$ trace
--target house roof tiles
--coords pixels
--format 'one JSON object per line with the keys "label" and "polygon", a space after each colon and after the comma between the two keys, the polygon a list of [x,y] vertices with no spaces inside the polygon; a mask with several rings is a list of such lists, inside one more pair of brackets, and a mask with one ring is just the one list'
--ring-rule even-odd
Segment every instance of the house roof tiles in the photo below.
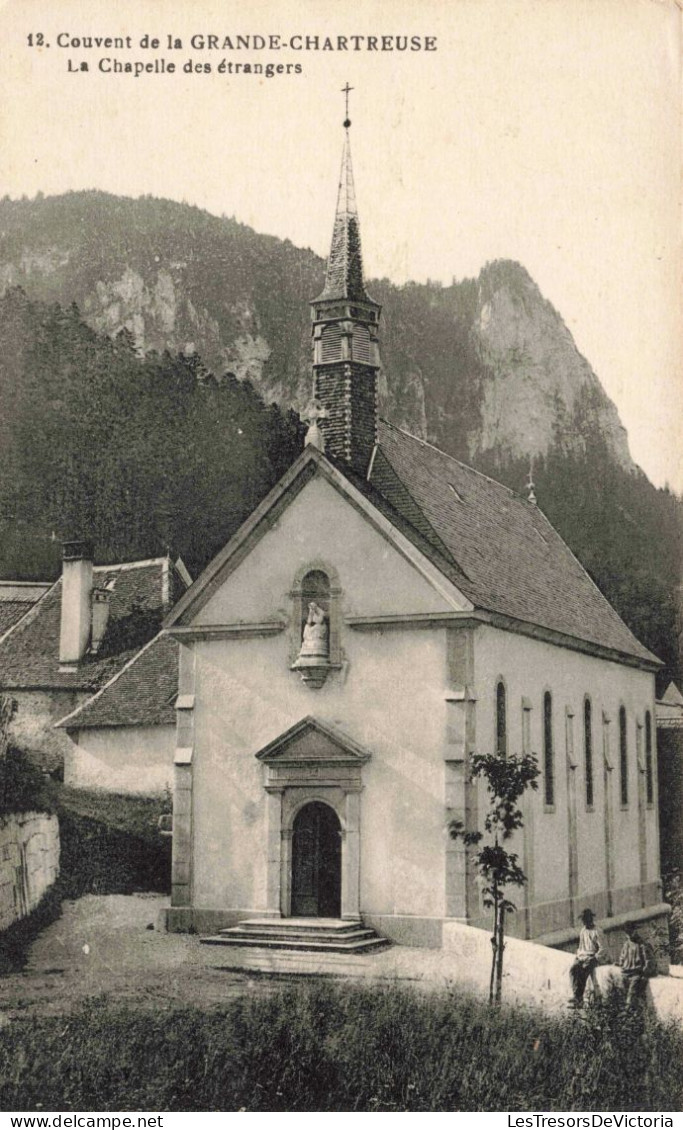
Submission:
{"label": "house roof tiles", "polygon": [[51,587],[49,582],[30,582],[0,581],[0,637],[18,622],[47,591]]}
{"label": "house roof tiles", "polygon": [[31,606],[25,602],[0,600],[0,636],[6,632],[26,614]]}
{"label": "house roof tiles", "polygon": [[175,721],[174,702],[177,694],[178,678],[178,644],[170,636],[158,635],[131,659],[101,690],[78,709],[58,723],[61,728],[78,729],[118,726],[144,726],[173,725]]}

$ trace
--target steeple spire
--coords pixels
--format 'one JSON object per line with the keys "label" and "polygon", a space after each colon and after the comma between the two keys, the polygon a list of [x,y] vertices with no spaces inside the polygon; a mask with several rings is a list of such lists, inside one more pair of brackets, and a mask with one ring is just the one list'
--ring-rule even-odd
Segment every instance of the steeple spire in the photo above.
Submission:
{"label": "steeple spire", "polygon": [[[348,115],[344,121],[345,135],[335,217],[330,252],[327,268],[325,286],[320,299],[346,299],[365,302],[370,301],[364,285],[359,221],[355,193],[350,144],[350,121]],[[346,94],[350,88],[347,83]]]}
{"label": "steeple spire", "polygon": [[351,89],[347,83],[343,91],[346,101],[345,131],[341,170],[331,247],[323,292],[311,303],[314,347],[313,370],[316,413],[307,438],[331,456],[349,463],[360,474],[366,473],[377,437],[377,373],[379,368],[378,327],[381,307],[368,296],[364,285],[359,225],[352,168],[349,137],[348,96]]}

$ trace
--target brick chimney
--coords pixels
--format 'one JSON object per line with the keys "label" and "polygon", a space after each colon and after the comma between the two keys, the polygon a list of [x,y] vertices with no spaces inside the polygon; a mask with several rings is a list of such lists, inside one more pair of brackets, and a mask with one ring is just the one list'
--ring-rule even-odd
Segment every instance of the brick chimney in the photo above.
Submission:
{"label": "brick chimney", "polygon": [[93,575],[93,548],[91,542],[75,541],[63,544],[62,600],[61,611],[59,660],[61,670],[75,670],[87,650],[91,631]]}

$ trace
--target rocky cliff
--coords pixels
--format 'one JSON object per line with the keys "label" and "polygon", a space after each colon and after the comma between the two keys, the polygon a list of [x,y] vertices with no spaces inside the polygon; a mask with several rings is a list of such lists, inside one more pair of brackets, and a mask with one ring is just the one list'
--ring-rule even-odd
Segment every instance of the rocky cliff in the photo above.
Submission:
{"label": "rocky cliff", "polygon": [[486,374],[481,389],[479,430],[470,436],[470,456],[492,450],[518,458],[526,453],[545,454],[553,442],[568,451],[584,452],[589,435],[600,434],[617,462],[624,468],[632,469],[626,432],[619,419],[617,409],[604,392],[592,368],[578,350],[560,315],[543,296],[524,268],[515,263],[500,261],[485,266],[478,279],[478,300],[472,331]]}
{"label": "rocky cliff", "polygon": [[[217,376],[229,371],[252,382],[265,399],[301,408],[310,393],[310,328],[307,301],[321,290],[325,264],[319,258],[284,241],[260,235],[230,219],[214,217],[187,205],[149,198],[133,200],[90,192],[43,199],[0,202],[0,287],[21,285],[32,298],[76,304],[93,328],[114,335],[123,327],[131,331],[140,351],[197,352]],[[381,401],[384,415],[468,461],[486,455],[496,464],[543,455],[553,447],[580,454],[592,437],[600,436],[619,467],[632,470],[626,435],[614,407],[559,316],[521,265],[506,260],[486,264],[478,278],[443,287],[435,284],[394,286],[385,280],[369,282],[369,290],[383,306]]]}

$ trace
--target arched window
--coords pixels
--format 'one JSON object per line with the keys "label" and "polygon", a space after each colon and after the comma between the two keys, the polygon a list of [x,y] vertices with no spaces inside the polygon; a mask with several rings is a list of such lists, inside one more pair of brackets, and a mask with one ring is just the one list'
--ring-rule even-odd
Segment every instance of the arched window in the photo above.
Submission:
{"label": "arched window", "polygon": [[584,699],[584,734],[585,784],[586,806],[590,808],[594,803],[593,753],[592,732],[592,708],[590,698]]}
{"label": "arched window", "polygon": [[496,753],[500,756],[505,757],[507,753],[506,699],[506,693],[504,684],[502,680],[497,683],[496,690]]}
{"label": "arched window", "polygon": [[627,737],[627,722],[625,706],[621,706],[619,712],[619,739],[620,761],[620,791],[621,805],[625,807],[628,803],[628,760]]}
{"label": "arched window", "polygon": [[543,700],[543,743],[544,765],[544,791],[545,805],[550,806],[554,805],[554,761],[552,715],[552,698],[550,692],[545,692]]}
{"label": "arched window", "polygon": [[650,711],[646,711],[645,716],[645,764],[646,786],[646,800],[648,805],[654,804],[654,783],[653,760],[652,735],[652,724]]}

